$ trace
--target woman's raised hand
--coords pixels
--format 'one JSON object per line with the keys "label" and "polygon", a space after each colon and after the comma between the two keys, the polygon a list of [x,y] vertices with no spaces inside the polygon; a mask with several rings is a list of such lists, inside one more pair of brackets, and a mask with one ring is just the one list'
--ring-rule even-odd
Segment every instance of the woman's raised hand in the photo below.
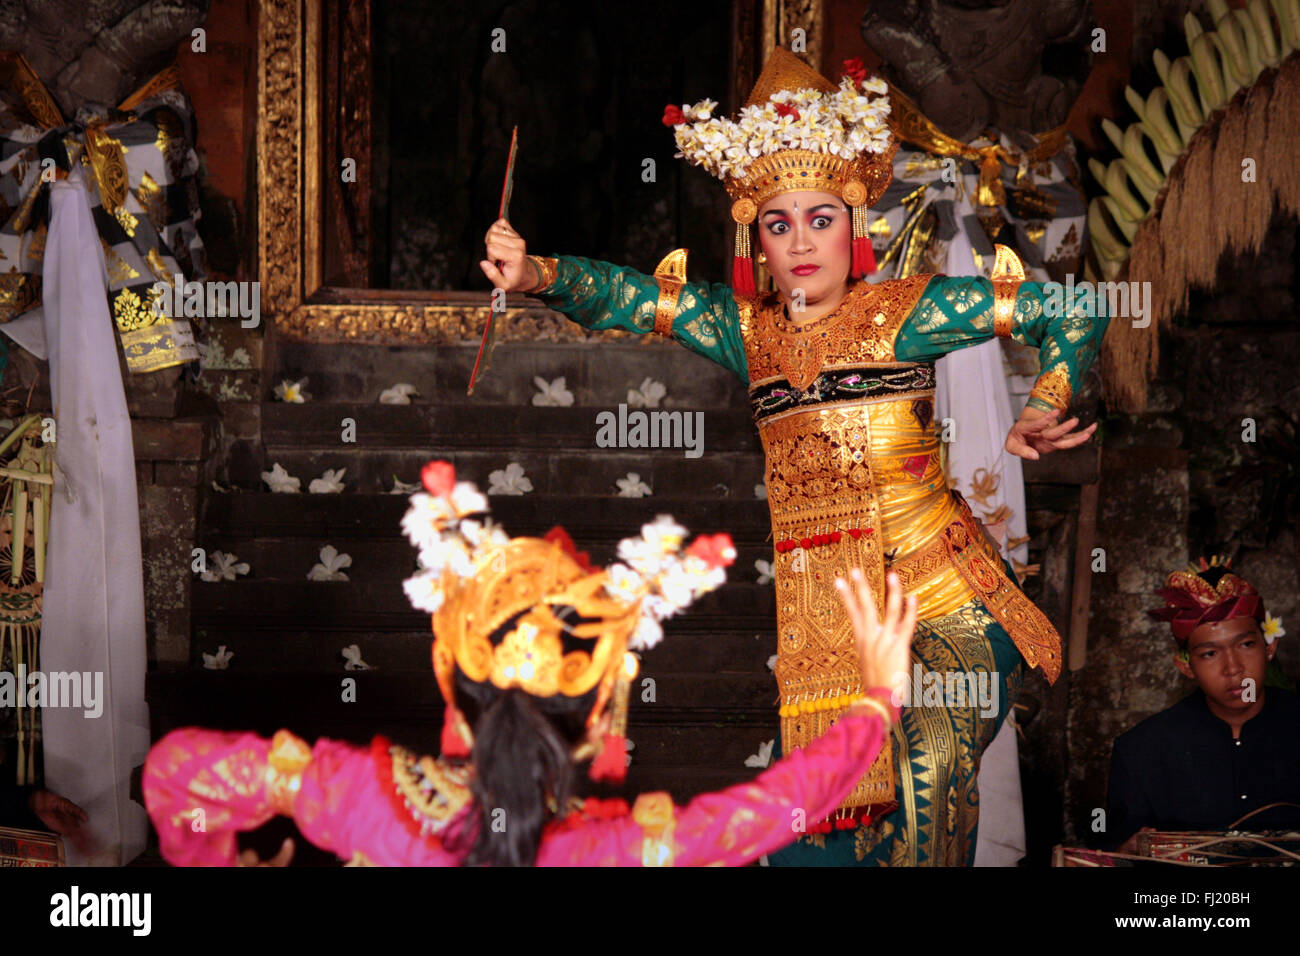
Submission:
{"label": "woman's raised hand", "polygon": [[480,267],[493,286],[511,292],[526,291],[535,288],[541,279],[531,262],[527,259],[525,240],[511,226],[507,220],[499,219],[490,226],[485,237],[487,259],[480,261]]}
{"label": "woman's raised hand", "polygon": [[1080,421],[1075,417],[1061,423],[1059,409],[1048,412],[1026,406],[1017,422],[1011,427],[1004,445],[1006,451],[1029,460],[1039,459],[1042,455],[1058,450],[1075,447],[1087,441],[1097,429],[1096,422],[1082,430],[1071,431]]}
{"label": "woman's raised hand", "polygon": [[904,601],[900,579],[893,571],[888,574],[883,624],[879,618],[871,589],[860,568],[851,570],[851,583],[837,577],[836,585],[849,616],[855,637],[863,691],[881,687],[889,688],[897,701],[906,678],[910,646],[917,619],[917,599],[913,594]]}

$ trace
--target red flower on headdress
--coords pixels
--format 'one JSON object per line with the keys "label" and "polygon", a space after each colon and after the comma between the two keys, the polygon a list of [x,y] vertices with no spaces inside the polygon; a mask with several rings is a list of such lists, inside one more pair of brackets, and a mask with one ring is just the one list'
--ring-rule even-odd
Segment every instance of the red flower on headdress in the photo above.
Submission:
{"label": "red flower on headdress", "polygon": [[585,571],[593,574],[595,570],[591,563],[588,552],[578,552],[572,538],[562,526],[556,525],[543,537],[545,541],[559,543],[563,551],[568,555]]}
{"label": "red flower on headdress", "polygon": [[774,110],[781,116],[790,116],[796,120],[800,119],[800,114],[798,110],[784,103],[777,103]]}
{"label": "red flower on headdress", "polygon": [[422,482],[426,490],[431,494],[437,497],[442,497],[450,494],[456,483],[455,467],[449,462],[439,460],[430,462],[423,467],[421,474]]}
{"label": "red flower on headdress", "polygon": [[721,533],[713,535],[700,535],[687,549],[687,553],[702,560],[712,568],[727,567],[733,563],[736,553],[733,543],[729,535],[725,533]]}
{"label": "red flower on headdress", "polygon": [[843,60],[843,68],[844,74],[852,78],[857,86],[861,86],[865,81],[867,74],[864,66],[860,57],[856,57]]}
{"label": "red flower on headdress", "polygon": [[662,120],[663,124],[669,127],[686,122],[686,117],[682,110],[677,105],[669,104],[665,108]]}

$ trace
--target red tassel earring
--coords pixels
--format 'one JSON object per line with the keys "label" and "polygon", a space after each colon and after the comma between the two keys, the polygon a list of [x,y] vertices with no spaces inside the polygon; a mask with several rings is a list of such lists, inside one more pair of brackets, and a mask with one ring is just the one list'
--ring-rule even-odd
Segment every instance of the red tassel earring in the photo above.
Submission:
{"label": "red tassel earring", "polygon": [[627,763],[626,758],[626,740],[622,734],[608,733],[603,736],[603,748],[592,764],[589,773],[591,780],[599,782],[622,783],[626,776]]}
{"label": "red tassel earring", "polygon": [[756,217],[757,207],[753,200],[741,197],[734,202],[732,208],[732,216],[736,226],[734,248],[732,282],[734,294],[744,296],[755,296],[756,292],[749,225]]}
{"label": "red tassel earring", "polygon": [[444,723],[441,734],[441,756],[449,758],[464,758],[470,756],[470,747],[460,731],[460,727],[464,721],[458,710],[448,703],[445,710]]}
{"label": "red tassel earring", "polygon": [[855,277],[867,277],[878,269],[870,236],[868,232],[867,211],[865,204],[852,206],[851,274]]}

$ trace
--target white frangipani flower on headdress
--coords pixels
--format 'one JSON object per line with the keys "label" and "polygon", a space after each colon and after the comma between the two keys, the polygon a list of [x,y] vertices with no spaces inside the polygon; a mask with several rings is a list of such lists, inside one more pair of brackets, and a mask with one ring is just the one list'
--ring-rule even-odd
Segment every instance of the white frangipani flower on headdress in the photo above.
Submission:
{"label": "white frangipani flower on headdress", "polygon": [[674,155],[701,166],[720,179],[744,177],[755,159],[788,149],[800,149],[833,154],[847,161],[864,152],[879,154],[888,150],[893,135],[886,119],[890,111],[885,82],[862,74],[861,82],[846,74],[833,94],[810,88],[775,91],[766,102],[742,107],[735,121],[712,116],[715,101],[706,100],[666,110],[664,122],[673,127],[679,152]]}
{"label": "white frangipani flower on headdress", "polygon": [[440,584],[441,574],[425,569],[403,582],[404,590],[411,604],[417,609],[433,614],[441,608],[444,598],[444,594]]}

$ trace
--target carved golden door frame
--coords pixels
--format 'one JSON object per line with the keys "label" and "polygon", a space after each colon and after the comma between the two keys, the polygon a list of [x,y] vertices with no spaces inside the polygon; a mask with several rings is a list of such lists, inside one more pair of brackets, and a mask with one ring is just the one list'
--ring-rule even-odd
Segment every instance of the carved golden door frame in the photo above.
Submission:
{"label": "carved golden door frame", "polygon": [[[343,229],[331,253],[351,282],[364,283],[365,256],[357,247],[366,237],[370,154],[370,0],[348,0],[336,9],[332,0],[261,0],[258,28],[258,116],[257,120],[258,258],[261,303],[278,337],[292,341],[388,345],[470,344],[478,341],[490,312],[491,292],[408,291],[323,287],[325,213],[358,226],[359,236]],[[819,64],[823,0],[743,0],[733,5],[733,102],[741,103],[772,44],[786,41],[796,25],[807,30],[809,61]],[[589,333],[523,295],[511,295],[497,321],[497,340],[581,340],[618,337],[618,332]],[[357,159],[357,182],[344,184],[333,176],[323,183],[319,157],[329,154]],[[347,27],[336,31],[341,50],[324,50],[326,2]],[[327,84],[336,91],[338,106],[325,116],[321,98]]]}

